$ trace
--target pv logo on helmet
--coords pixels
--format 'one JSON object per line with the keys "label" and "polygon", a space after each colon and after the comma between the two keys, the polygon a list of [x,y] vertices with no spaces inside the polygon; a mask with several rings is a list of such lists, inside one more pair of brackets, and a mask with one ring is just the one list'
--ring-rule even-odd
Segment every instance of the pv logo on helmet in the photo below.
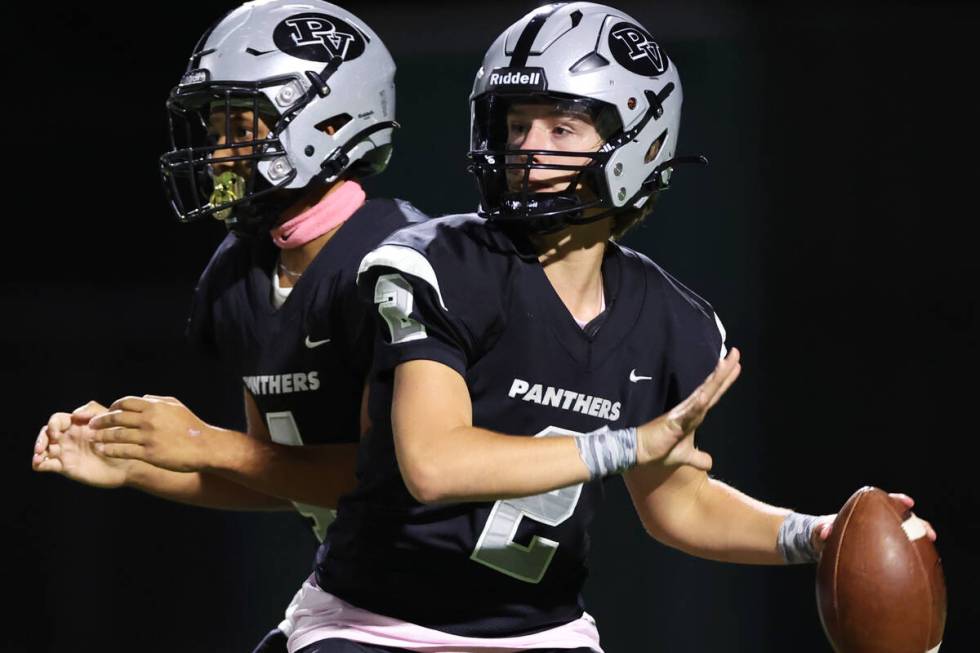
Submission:
{"label": "pv logo on helmet", "polygon": [[361,55],[365,48],[365,41],[356,28],[337,18],[323,14],[308,13],[295,15],[280,22],[274,31],[273,38],[276,45],[282,51],[295,57],[314,61],[327,62],[336,57],[348,61]]}
{"label": "pv logo on helmet", "polygon": [[646,76],[656,76],[662,74],[667,70],[668,60],[665,54],[655,42],[650,34],[637,25],[623,22],[616,25],[610,30],[609,47],[611,52],[618,63],[632,72]]}
{"label": "pv logo on helmet", "polygon": [[325,20],[317,18],[302,18],[300,19],[288,19],[284,22],[293,30],[291,37],[294,43],[298,46],[314,45],[318,43],[328,50],[334,56],[338,56],[342,58],[346,55],[349,46],[354,37],[350,34],[338,32],[332,24]]}

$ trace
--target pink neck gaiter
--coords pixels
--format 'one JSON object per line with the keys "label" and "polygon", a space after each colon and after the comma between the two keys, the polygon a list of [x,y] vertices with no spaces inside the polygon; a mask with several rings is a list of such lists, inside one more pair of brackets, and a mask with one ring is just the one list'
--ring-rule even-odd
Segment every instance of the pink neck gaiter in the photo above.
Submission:
{"label": "pink neck gaiter", "polygon": [[355,181],[346,180],[315,205],[284,223],[269,230],[273,241],[280,249],[292,249],[304,245],[344,223],[348,219],[364,204],[366,194],[360,185]]}

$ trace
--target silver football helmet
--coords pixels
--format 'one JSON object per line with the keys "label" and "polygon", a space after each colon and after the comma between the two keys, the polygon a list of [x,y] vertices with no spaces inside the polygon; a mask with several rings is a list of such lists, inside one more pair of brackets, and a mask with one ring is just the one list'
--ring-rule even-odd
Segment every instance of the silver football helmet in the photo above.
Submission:
{"label": "silver football helmet", "polygon": [[[359,178],[382,171],[390,158],[395,106],[394,61],[379,37],[357,17],[338,6],[319,0],[254,0],[231,11],[203,35],[194,50],[187,70],[167,101],[170,119],[171,149],[161,157],[161,177],[179,221],[190,221],[209,215],[224,219],[229,228],[248,229],[272,223],[300,190],[314,183],[330,183],[340,178]],[[252,128],[231,143],[217,143],[209,124],[213,112],[224,116],[226,138],[232,140],[232,111],[251,111]],[[233,164],[249,170],[242,175],[216,172]],[[269,127],[269,134],[260,137],[259,118]]]}
{"label": "silver football helmet", "polygon": [[[516,221],[537,230],[554,230],[568,224],[588,222],[631,208],[640,209],[656,191],[667,187],[673,164],[701,157],[675,158],[682,103],[682,88],[677,68],[638,21],[616,9],[587,1],[541,6],[512,25],[491,45],[477,74],[471,96],[471,130],[470,171],[476,176],[482,199],[481,214],[495,221]],[[560,110],[588,113],[603,139],[603,146],[595,152],[567,152],[509,148],[507,140],[507,115],[511,105],[544,102]],[[529,177],[532,169],[568,170],[572,179],[561,192],[529,192]],[[523,170],[523,184],[515,187],[514,176],[506,171]],[[570,158],[567,164],[553,162],[561,156]],[[550,164],[536,160],[546,155]],[[585,166],[571,159],[588,160]]]}

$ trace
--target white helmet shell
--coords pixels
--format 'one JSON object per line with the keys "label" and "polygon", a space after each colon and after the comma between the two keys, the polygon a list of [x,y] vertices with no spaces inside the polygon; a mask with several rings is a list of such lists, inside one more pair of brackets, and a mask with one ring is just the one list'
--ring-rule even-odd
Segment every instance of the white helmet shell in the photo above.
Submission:
{"label": "white helmet shell", "polygon": [[[514,97],[541,95],[550,97],[588,100],[614,107],[625,139],[612,135],[601,151],[608,154],[593,165],[601,165],[605,182],[603,206],[610,210],[641,206],[654,191],[667,185],[670,169],[661,165],[673,159],[680,125],[682,90],[677,68],[644,27],[632,17],[612,7],[586,2],[541,6],[510,26],[490,47],[477,74],[470,99],[472,126],[471,153],[488,150],[490,127],[478,123],[484,119],[477,106],[488,97]],[[648,156],[654,143],[660,143],[654,157]]]}
{"label": "white helmet shell", "polygon": [[[284,2],[280,0],[257,0],[244,4],[228,14],[210,31],[193,56],[188,75],[205,70],[209,82],[255,82],[284,78],[282,83],[263,86],[261,90],[272,105],[283,115],[310,90],[309,71],[317,75],[335,58],[343,60],[327,81],[327,95],[319,93],[296,113],[278,134],[290,167],[298,173],[285,188],[302,188],[323,171],[321,165],[325,158],[372,125],[395,120],[394,61],[380,38],[356,16],[333,4],[316,0],[301,2]],[[375,173],[386,165],[393,129],[387,128],[375,132],[352,147],[347,154],[347,163],[323,180],[331,181],[356,162],[384,151],[373,166]],[[275,161],[261,161],[257,169],[272,185],[282,178],[283,169],[273,170]],[[345,115],[351,119],[331,136],[317,126],[326,120]]]}
{"label": "white helmet shell", "polygon": [[[160,158],[162,180],[179,221],[191,221],[210,214],[224,220],[230,229],[272,221],[290,200],[290,194],[316,182],[329,184],[342,177],[356,179],[383,171],[390,159],[395,108],[394,61],[379,37],[357,17],[336,5],[318,0],[254,0],[232,10],[205,33],[196,46],[184,75],[169,96],[172,149]],[[234,110],[252,109],[257,124],[260,115],[271,131],[260,139],[257,128],[250,139],[236,140],[233,148],[213,143],[208,133],[212,109],[223,107],[227,116]],[[232,189],[212,175],[216,165],[251,160],[246,181],[239,176]]]}

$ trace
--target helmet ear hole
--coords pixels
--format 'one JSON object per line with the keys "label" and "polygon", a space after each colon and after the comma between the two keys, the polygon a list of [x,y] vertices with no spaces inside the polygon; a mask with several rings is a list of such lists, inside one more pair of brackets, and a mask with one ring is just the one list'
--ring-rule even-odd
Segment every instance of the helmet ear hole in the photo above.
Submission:
{"label": "helmet ear hole", "polygon": [[315,129],[324,132],[328,135],[332,136],[336,133],[352,120],[352,116],[346,113],[342,113],[323,120],[315,125]]}
{"label": "helmet ear hole", "polygon": [[655,159],[659,153],[665,140],[668,132],[665,130],[651,144],[644,158],[644,163],[649,163]]}

